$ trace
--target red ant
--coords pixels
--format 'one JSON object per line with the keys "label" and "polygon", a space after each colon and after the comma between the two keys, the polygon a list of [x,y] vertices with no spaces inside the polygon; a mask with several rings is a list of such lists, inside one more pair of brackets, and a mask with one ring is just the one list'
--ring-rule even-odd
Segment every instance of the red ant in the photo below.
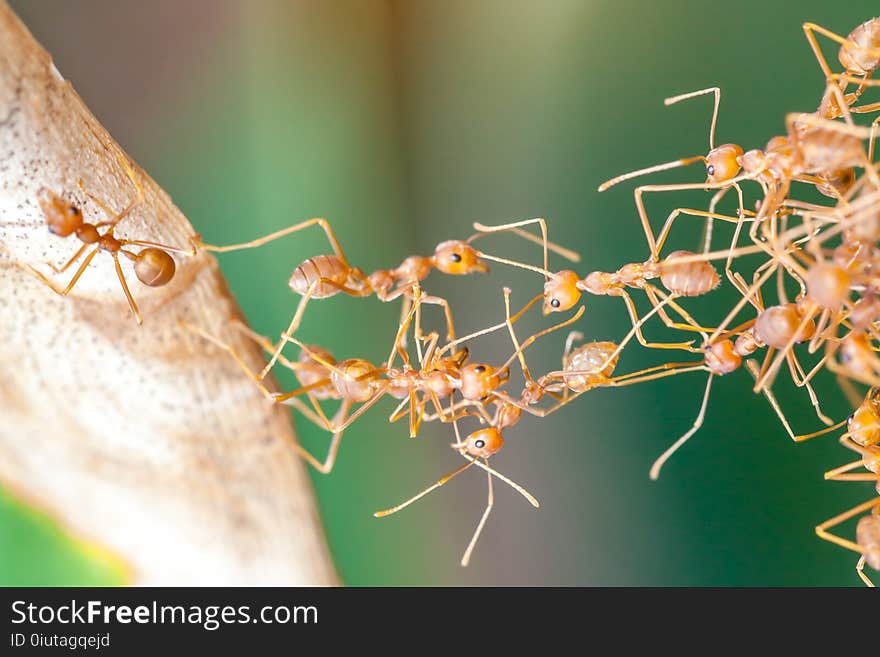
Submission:
{"label": "red ant", "polygon": [[[119,259],[120,254],[132,261],[137,278],[145,285],[155,287],[166,285],[173,277],[176,270],[175,263],[169,252],[183,253],[193,255],[192,251],[150,241],[119,239],[113,234],[117,224],[144,201],[144,191],[127,161],[121,154],[118,158],[125,169],[129,178],[137,190],[137,196],[122,212],[114,213],[101,201],[83,189],[82,180],[79,185],[83,192],[97,204],[110,219],[106,221],[95,223],[87,223],[79,206],[43,187],[39,192],[39,204],[45,216],[47,225],[52,234],[64,238],[74,236],[83,243],[75,254],[60,268],[48,264],[56,274],[64,273],[92,247],[67,285],[62,289],[37,269],[28,264],[27,268],[56,293],[65,297],[71,292],[96,255],[103,250],[112,256],[119,281],[135,319],[139,325],[144,322],[126,281]],[[137,253],[127,250],[126,246],[144,247]],[[110,226],[102,235],[98,229]]]}

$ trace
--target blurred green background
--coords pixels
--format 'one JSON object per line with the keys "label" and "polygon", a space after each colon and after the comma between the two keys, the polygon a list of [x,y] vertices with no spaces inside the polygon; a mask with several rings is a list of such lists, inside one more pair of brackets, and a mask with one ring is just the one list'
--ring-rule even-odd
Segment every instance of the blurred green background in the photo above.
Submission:
{"label": "blurred green background", "polygon": [[[312,216],[329,217],[350,259],[366,270],[394,266],[411,253],[429,254],[439,240],[468,237],[472,221],[498,223],[537,216],[548,217],[552,239],[584,254],[577,271],[608,270],[648,256],[628,185],[600,195],[596,185],[617,173],[706,150],[711,101],[707,98],[664,109],[662,98],[715,84],[724,89],[717,139],[757,148],[782,130],[786,111],[815,109],[824,83],[799,26],[809,19],[844,34],[876,12],[876,2],[744,1],[724,10],[695,0],[652,3],[632,0],[369,2],[18,0],[11,3],[112,135],[170,194],[206,239],[217,244],[245,240]],[[505,486],[496,486],[496,505],[469,569],[457,564],[485,503],[485,477],[472,471],[398,515],[377,521],[371,512],[398,502],[458,465],[448,427],[429,427],[418,440],[407,439],[405,423],[387,425],[388,402],[348,430],[333,475],[313,477],[330,544],[343,579],[349,585],[857,585],[853,555],[815,538],[815,524],[869,496],[867,486],[823,483],[821,472],[848,459],[833,439],[792,445],[765,401],[751,394],[748,374],[741,371],[717,381],[704,427],[666,467],[658,483],[647,479],[649,464],[694,421],[706,378],[698,373],[624,389],[595,391],[544,422],[528,417],[507,433],[507,447],[492,463],[535,493],[543,505],[537,512]],[[115,571],[83,553],[59,531],[5,494],[0,499],[0,585],[116,583]],[[285,284],[293,268],[307,256],[328,251],[318,231],[221,259],[232,288],[256,330],[275,335],[286,326],[297,301]],[[384,360],[396,329],[399,305],[339,297],[312,303],[300,334],[344,357]],[[540,278],[498,266],[489,277],[449,279],[435,273],[425,283],[429,291],[450,297],[462,333],[502,319],[501,285],[511,286],[518,306],[539,290]],[[621,300],[590,297],[578,327],[590,340],[619,338],[628,326]],[[820,428],[802,391],[793,391],[783,375],[777,392],[798,432]],[[538,248],[501,235],[480,244],[489,251],[538,263]],[[528,356],[535,371],[557,369],[565,334],[542,341]],[[708,194],[656,196],[648,205],[656,224],[679,204],[707,205]],[[495,363],[510,354],[509,340],[502,334],[471,345],[478,358]],[[667,354],[632,347],[620,361],[620,373],[657,363]],[[734,299],[727,285],[693,310],[706,323]],[[849,411],[831,380],[819,384],[826,411],[838,418]],[[685,218],[673,234],[671,248],[695,248],[700,228]],[[323,454],[327,436],[299,419],[298,431],[308,447]],[[657,176],[656,180],[699,181],[704,172],[694,169]],[[523,335],[546,323],[539,315],[523,323]],[[646,333],[659,339],[671,337],[655,324]]]}

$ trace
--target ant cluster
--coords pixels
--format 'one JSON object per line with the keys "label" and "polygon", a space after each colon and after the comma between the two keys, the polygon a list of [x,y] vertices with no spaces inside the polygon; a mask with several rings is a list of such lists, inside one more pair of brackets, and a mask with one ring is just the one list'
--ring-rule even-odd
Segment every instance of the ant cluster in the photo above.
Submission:
{"label": "ant cluster", "polygon": [[[548,241],[547,222],[539,218],[492,226],[476,223],[471,238],[440,242],[431,256],[410,255],[398,267],[368,273],[350,264],[329,222],[317,217],[246,243],[215,247],[193,235],[188,248],[114,238],[113,229],[143,201],[143,192],[126,160],[120,158],[138,194],[134,202],[116,214],[90,194],[109,220],[87,224],[79,207],[49,191],[40,200],[50,230],[60,237],[76,236],[84,245],[56,273],[65,271],[89,251],[69,283],[61,289],[36,268],[28,268],[60,295],[68,294],[100,250],[110,254],[135,319],[142,320],[120,265],[119,254],[132,261],[137,278],[148,287],[166,285],[176,273],[172,255],[251,249],[312,227],[323,229],[332,253],[311,256],[295,268],[287,284],[301,300],[277,343],[233,320],[235,327],[269,354],[267,367],[255,373],[233,347],[218,339],[219,327],[183,326],[228,353],[271,403],[288,405],[331,436],[323,460],[297,445],[299,455],[321,473],[332,472],[344,431],[386,396],[399,401],[388,421],[408,420],[409,436],[416,437],[425,421],[452,425],[453,447],[465,463],[404,502],[374,515],[381,518],[400,511],[474,466],[487,473],[488,501],[461,561],[467,565],[494,503],[493,482],[510,485],[536,508],[539,503],[527,490],[491,466],[489,460],[503,448],[506,433],[526,415],[543,419],[595,388],[626,386],[691,372],[707,373],[702,402],[694,425],[657,459],[649,474],[655,480],[667,459],[702,426],[714,379],[746,367],[755,378],[754,393],[764,393],[792,440],[801,441],[847,427],[839,442],[859,455],[858,460],[825,473],[828,480],[872,482],[880,490],[880,305],[874,267],[880,265],[880,166],[873,161],[880,114],[867,126],[857,124],[853,116],[880,112],[880,103],[863,103],[862,94],[880,84],[870,78],[880,64],[880,18],[859,25],[845,38],[809,22],[803,27],[827,83],[816,112],[788,114],[785,134],[772,137],[762,150],[714,142],[721,90],[714,87],[665,99],[666,106],[705,95],[714,95],[708,152],[627,173],[600,185],[599,191],[648,174],[703,162],[708,179],[693,183],[637,186],[633,194],[647,246],[648,258],[610,272],[549,269],[549,251],[577,263],[579,254]],[[386,359],[378,365],[360,356],[337,360],[326,345],[306,344],[296,336],[311,301],[341,295],[402,302],[401,319]],[[464,336],[456,336],[452,309],[446,299],[425,293],[423,284],[433,270],[455,277],[487,272],[489,261],[530,271],[543,278],[543,290],[517,312],[511,312],[510,290],[503,288],[504,320]],[[583,293],[621,298],[632,328],[620,340],[587,342],[576,329],[567,334],[559,368],[535,376],[525,353],[537,340],[576,323],[585,309],[579,303]],[[864,565],[880,570],[880,500],[878,496],[817,526],[819,536],[860,554],[857,571],[867,584]],[[835,424],[823,414],[811,381],[823,369],[835,374],[850,394],[859,383],[871,388],[850,419]],[[823,430],[796,436],[770,389],[782,370],[808,394]],[[712,191],[708,209],[675,208],[655,235],[643,195],[685,190]],[[543,246],[543,263],[534,266],[477,249],[475,241],[507,231]],[[713,262],[723,262],[725,278],[738,297],[725,316],[707,323],[696,321],[681,300],[710,294],[723,283]],[[634,341],[649,349],[684,352],[693,356],[622,374],[616,372],[622,351]],[[704,234],[697,249],[663,252],[675,221],[685,215],[704,222]],[[474,360],[467,343],[477,337],[498,332],[505,334],[512,352],[503,363]],[[521,340],[515,323],[538,304],[545,314],[570,313],[567,318]],[[293,371],[299,386],[289,392],[273,392],[265,379],[276,366]],[[683,337],[679,342],[650,342],[642,329],[652,318]],[[440,306],[445,316],[445,332],[422,330],[422,305]],[[817,33],[837,42],[842,72],[832,70],[817,42]],[[828,530],[859,515],[855,542],[832,534]],[[713,250],[713,228],[717,221],[732,226],[732,238]],[[718,205],[733,190],[738,204],[734,213],[722,214]],[[828,200],[820,203],[798,199],[797,191],[812,188]],[[525,384],[511,391],[511,368],[518,365]],[[633,296],[643,294],[651,309],[639,315]],[[757,257],[762,261],[746,272],[742,256]],[[478,428],[464,435],[458,423],[474,422]],[[284,355],[290,343],[299,349],[295,358]],[[776,296],[774,306],[763,302],[768,293]],[[763,351],[761,364],[748,358]]]}

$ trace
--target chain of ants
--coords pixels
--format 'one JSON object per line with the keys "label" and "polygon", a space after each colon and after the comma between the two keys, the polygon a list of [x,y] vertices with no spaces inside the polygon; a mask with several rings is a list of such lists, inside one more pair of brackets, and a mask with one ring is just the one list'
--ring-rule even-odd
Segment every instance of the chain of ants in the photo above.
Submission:
{"label": "chain of ants", "polygon": [[[792,440],[802,441],[847,427],[839,442],[859,458],[824,474],[831,481],[872,481],[880,494],[880,281],[875,280],[880,262],[880,166],[874,163],[875,140],[880,122],[880,104],[861,101],[865,91],[880,84],[870,78],[880,64],[880,19],[873,18],[843,37],[808,22],[803,28],[827,84],[816,112],[788,114],[785,134],[771,138],[763,149],[744,150],[740,145],[714,143],[721,91],[714,87],[667,98],[666,106],[707,95],[715,97],[707,152],[630,172],[602,183],[600,192],[633,178],[702,162],[708,178],[695,183],[637,186],[633,197],[650,256],[643,262],[627,264],[613,272],[594,271],[583,277],[571,269],[549,270],[549,251],[577,263],[579,254],[549,241],[546,221],[538,218],[494,226],[474,224],[474,236],[439,243],[432,256],[409,256],[397,267],[368,273],[350,264],[330,224],[323,218],[310,219],[249,242],[224,246],[208,245],[196,234],[185,247],[114,237],[115,227],[142,204],[145,193],[124,156],[118,156],[137,193],[132,202],[117,213],[78,185],[106,216],[106,220],[87,224],[79,205],[47,189],[40,190],[39,202],[51,232],[61,238],[75,237],[83,244],[54,274],[79,266],[63,288],[36,267],[26,267],[61,296],[69,294],[99,252],[110,254],[129,308],[139,325],[143,319],[120,264],[120,256],[131,261],[138,281],[153,288],[168,284],[176,273],[175,259],[203,251],[220,253],[255,248],[314,226],[323,230],[333,253],[310,257],[296,267],[287,284],[301,300],[277,344],[234,321],[234,328],[261,346],[270,356],[265,369],[253,372],[234,348],[219,338],[220,327],[183,326],[227,353],[271,402],[288,405],[332,436],[323,460],[296,444],[299,454],[322,474],[333,470],[344,431],[382,398],[399,400],[388,421],[408,420],[410,436],[417,437],[423,422],[451,423],[455,438],[452,447],[465,461],[456,469],[399,505],[376,513],[379,518],[398,512],[472,467],[485,471],[488,484],[487,504],[461,560],[466,566],[494,504],[493,482],[508,484],[537,508],[535,497],[488,462],[504,446],[504,433],[526,414],[545,418],[595,388],[626,386],[691,372],[707,373],[702,402],[693,425],[658,458],[649,474],[656,480],[663,465],[702,426],[714,379],[746,367],[755,379],[754,393],[764,393]],[[341,294],[402,302],[401,319],[386,360],[380,366],[360,357],[337,360],[327,348],[302,342],[296,336],[310,302]],[[422,284],[433,270],[453,276],[487,272],[487,261],[528,270],[543,278],[543,292],[513,313],[509,289],[503,289],[504,321],[457,338],[449,302],[425,293]],[[525,356],[530,345],[575,323],[585,311],[580,302],[583,293],[621,298],[632,327],[621,340],[586,342],[574,329],[566,337],[560,368],[534,376]],[[817,526],[818,536],[859,554],[856,572],[870,586],[864,567],[880,570],[880,497],[875,497]],[[770,389],[780,372],[787,372],[794,385],[805,390],[819,420],[827,427],[797,436]],[[727,315],[713,326],[700,324],[679,300],[709,294],[722,282],[713,263],[723,264],[725,278],[739,296]],[[645,207],[644,194],[687,190],[712,191],[708,209],[675,208],[655,235]],[[474,241],[507,231],[544,247],[542,267],[515,261],[475,248]],[[822,411],[811,381],[822,369],[835,373],[857,410],[836,425]],[[615,374],[621,352],[634,341],[649,349],[685,352],[690,357],[623,374]],[[697,252],[678,250],[661,256],[674,223],[685,215],[703,222],[704,236]],[[511,357],[499,364],[472,360],[467,342],[495,332],[505,333],[511,345]],[[567,313],[569,317],[521,340],[516,322],[539,303],[544,314]],[[263,382],[276,365],[292,370],[300,386],[290,392],[274,393]],[[653,318],[688,339],[678,342],[649,342],[642,329]],[[423,306],[439,306],[445,319],[445,334],[422,331]],[[834,71],[822,52],[817,34],[836,42],[841,72]],[[720,222],[732,225],[732,239],[713,251],[713,226]],[[830,532],[832,528],[858,516],[855,542]],[[812,187],[829,200],[824,204],[797,200],[799,187]],[[514,364],[518,365],[525,383],[517,394],[506,391]],[[739,271],[742,256],[759,255],[764,261],[747,275]],[[738,201],[735,215],[716,210],[731,190]],[[853,115],[878,113],[867,127],[856,123]],[[637,292],[651,308],[640,316],[633,296]],[[776,305],[764,304],[764,290],[775,286]],[[477,422],[479,428],[463,436],[459,421]],[[295,360],[283,355],[289,342],[300,348]],[[809,369],[803,365],[803,349],[817,361]],[[757,191],[753,210],[747,209],[747,191]],[[855,390],[859,383],[871,388],[862,399]],[[333,414],[324,409],[327,400],[338,404]],[[789,301],[787,287],[797,287],[797,296]],[[410,338],[417,354],[413,360],[408,349]],[[748,357],[763,354],[760,364]]]}

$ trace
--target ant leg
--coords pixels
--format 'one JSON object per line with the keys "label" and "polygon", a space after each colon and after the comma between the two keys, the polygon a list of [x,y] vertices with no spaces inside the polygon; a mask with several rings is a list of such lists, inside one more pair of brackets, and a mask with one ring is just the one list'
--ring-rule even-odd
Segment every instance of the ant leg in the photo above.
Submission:
{"label": "ant leg", "polygon": [[683,158],[633,171],[617,176],[602,183],[597,189],[600,193],[624,181],[652,173],[663,171],[686,166],[699,161],[705,162],[705,157],[701,155]]}
{"label": "ant leg", "polygon": [[[455,332],[453,318],[450,306],[447,300],[441,297],[431,296],[424,296],[420,299],[422,303],[441,306],[444,312],[447,329],[447,340],[455,340]],[[421,334],[415,337],[420,338]]]}
{"label": "ant leg", "polygon": [[[502,329],[507,326],[507,322],[505,321],[458,338],[447,343],[437,352],[437,358],[442,357],[444,353],[452,350],[455,346],[468,341],[494,332]],[[543,295],[539,294],[531,300],[515,315],[509,320],[513,323],[517,321],[532,306],[539,301],[543,300]]]}
{"label": "ant leg", "polygon": [[832,420],[822,412],[819,400],[817,395],[811,384],[805,380],[803,367],[793,352],[789,352],[786,358],[792,380],[797,387],[805,387],[807,391],[816,414],[820,421],[827,425],[833,424]]}
{"label": "ant leg", "polygon": [[359,292],[326,278],[322,277],[314,281],[309,287],[299,303],[296,311],[290,324],[285,332],[281,334],[281,338],[269,362],[259,375],[261,379],[265,377],[275,364],[280,356],[286,342],[289,342],[302,320],[306,308],[310,300],[320,285],[327,285],[335,288],[352,296],[362,296]]}
{"label": "ant leg", "polygon": [[[797,442],[801,440],[805,440],[813,436],[813,434],[802,436],[796,436],[793,431],[788,420],[783,412],[770,387],[765,387],[762,391],[772,408],[775,412],[780,420],[788,435],[793,441]],[[753,378],[757,379],[760,373],[757,365],[754,360],[750,359],[745,362],[748,370]]]}
{"label": "ant leg", "polygon": [[[232,318],[230,322],[234,328],[256,343],[268,354],[273,353],[276,347],[266,336],[259,334],[236,318]],[[300,363],[291,361],[280,355],[278,360],[284,367],[293,371],[301,367]]]}
{"label": "ant leg", "polygon": [[[296,448],[301,457],[305,460],[317,470],[323,474],[329,474],[333,469],[343,434],[343,431],[338,431],[333,434],[324,462],[322,462],[317,459],[309,452],[297,442]],[[350,400],[343,400],[342,404],[334,417],[334,423],[339,420],[345,417],[351,405]]]}
{"label": "ant leg", "polygon": [[335,433],[346,429],[370,408],[383,398],[387,391],[387,386],[382,386],[371,398],[361,404],[361,406],[353,413],[348,416],[345,420],[338,424],[333,422],[331,429]]}
{"label": "ant leg", "polygon": [[[324,387],[332,383],[332,379],[328,377],[300,387],[284,393],[270,393],[270,398],[277,403],[284,403],[298,396],[309,393],[313,390]],[[329,423],[326,430],[331,430]],[[262,379],[257,380],[262,382]]]}
{"label": "ant leg", "polygon": [[398,505],[385,510],[375,512],[373,517],[381,518],[395,513],[410,505],[440,487],[444,485],[453,478],[473,465],[476,461],[471,461],[441,478],[436,482],[409,499]]}
{"label": "ant leg", "polygon": [[71,267],[82,255],[89,246],[90,245],[83,243],[72,257],[65,262],[60,268],[56,268],[52,263],[46,262],[45,264],[56,274],[61,274]]}
{"label": "ant leg", "polygon": [[777,355],[770,366],[765,369],[765,373],[756,382],[752,392],[758,393],[766,385],[772,385],[776,375],[782,363],[792,352],[794,346],[797,342],[805,328],[815,317],[818,312],[818,304],[812,303],[805,313],[800,323],[788,341]]}
{"label": "ant leg", "polygon": [[35,275],[45,284],[58,294],[66,297],[76,284],[91,262],[98,253],[100,249],[97,247],[89,253],[81,264],[68,284],[65,288],[59,288],[48,278],[41,272],[35,268],[29,265],[25,265],[26,269]]}
{"label": "ant leg", "polygon": [[[656,253],[652,253],[652,260],[657,261],[674,223],[676,219],[683,215],[705,218],[707,227],[710,221],[717,219],[731,223],[739,223],[741,219],[717,213],[711,207],[709,212],[700,210],[687,208],[675,208],[668,216],[656,240]],[[716,196],[726,191],[731,188],[724,188]],[[702,251],[705,253],[709,252],[707,247]],[[715,197],[712,198],[714,203]]]}
{"label": "ant leg", "polygon": [[857,574],[861,580],[865,583],[865,585],[871,588],[875,587],[874,583],[864,573],[864,567],[866,560],[865,555],[862,555],[857,562],[856,569]]}
{"label": "ant leg", "polygon": [[467,567],[470,561],[471,556],[477,541],[484,527],[488,517],[492,510],[494,504],[493,485],[492,474],[487,472],[488,494],[487,504],[483,514],[469,543],[460,562],[462,567]]}
{"label": "ant leg", "polygon": [[404,363],[405,367],[410,368],[409,356],[406,350],[403,346],[403,340],[414,318],[418,313],[420,307],[421,299],[420,289],[417,286],[414,291],[412,302],[406,316],[400,323],[392,344],[391,350],[386,361],[386,368],[393,368],[395,355],[400,355]]}
{"label": "ant leg", "polygon": [[488,460],[485,464],[478,459],[462,454],[463,458],[469,461],[469,463],[477,466],[509,486],[521,495],[535,508],[541,508],[538,500],[528,491],[523,487],[499,472],[488,465]]}
{"label": "ant leg", "polygon": [[827,530],[838,525],[859,514],[875,507],[880,503],[880,497],[877,497],[861,504],[822,523],[815,528],[816,534],[822,539],[833,543],[839,546],[859,553],[863,553],[863,548],[856,543],[839,537],[830,533]]}
{"label": "ant leg", "polygon": [[[545,220],[541,217],[522,221],[493,226],[487,226],[478,222],[473,223],[473,228],[480,232],[468,239],[468,243],[487,234],[497,232],[511,232],[527,240],[542,246],[544,258],[544,269],[548,270],[548,258],[547,251],[550,250],[573,262],[580,262],[580,255],[576,252],[562,247],[548,240],[548,233]],[[543,237],[539,238],[521,229],[522,226],[538,223]]]}
{"label": "ant leg", "polygon": [[[643,290],[654,308],[659,307],[657,314],[666,326],[673,329],[702,333],[704,341],[708,338],[708,333],[715,329],[703,327],[682,307],[673,300],[678,297],[668,294],[647,282]],[[686,323],[676,322],[669,317],[663,304],[666,304],[676,312]]]}
{"label": "ant leg", "polygon": [[519,341],[517,337],[511,321],[510,306],[510,298],[511,290],[506,287],[503,290],[505,310],[506,323],[510,337],[520,364],[523,375],[527,383],[531,383],[533,380]]}
{"label": "ant leg", "polygon": [[775,261],[763,274],[754,281],[750,287],[746,289],[740,300],[736,303],[709,338],[708,342],[713,342],[721,333],[735,318],[745,305],[751,302],[752,297],[773,274],[778,265]]}
{"label": "ant leg", "polygon": [[641,345],[647,348],[664,349],[678,349],[696,353],[700,353],[703,350],[696,349],[691,346],[695,340],[679,343],[662,343],[648,342],[644,337],[641,330],[641,326],[654,314],[658,314],[663,311],[663,306],[668,304],[675,299],[673,294],[660,301],[641,319],[638,316],[635,304],[629,294],[628,294],[621,288],[620,294],[626,306],[630,319],[633,328],[624,340],[618,346],[618,350],[612,355],[615,357],[619,354],[623,344],[633,337],[633,333]]}
{"label": "ant leg", "polygon": [[119,213],[115,213],[101,200],[86,190],[82,179],[78,180],[78,185],[82,192],[95,202],[110,219],[106,224],[111,225],[115,225],[129,214],[144,201],[145,196],[143,188],[137,179],[133,170],[126,157],[122,154],[118,153],[117,158],[124,168],[130,180],[137,190],[137,195],[135,199]]}
{"label": "ant leg", "polygon": [[[514,359],[519,357],[523,350],[524,350],[539,339],[544,336],[574,323],[581,317],[586,307],[582,305],[577,312],[569,319],[542,330],[528,337],[514,353],[509,358],[500,369],[507,369]],[[508,325],[506,321],[502,326]],[[512,323],[513,320],[507,320]]]}
{"label": "ant leg", "polygon": [[274,393],[267,388],[263,383],[262,378],[253,372],[234,348],[209,333],[203,329],[192,325],[182,320],[178,323],[188,331],[205,339],[226,352],[230,355],[244,372],[259,388],[265,397],[269,399],[274,399]]}
{"label": "ant leg", "polygon": [[814,32],[817,32],[841,44],[847,43],[846,39],[816,24],[810,22],[806,22],[802,25],[807,40],[827,81],[833,78],[833,74],[819,46],[816,38]]}
{"label": "ant leg", "polygon": [[661,468],[672,455],[699,430],[703,423],[713,381],[714,375],[710,373],[708,377],[706,386],[701,406],[698,415],[691,428],[676,441],[655,461],[650,470],[649,476],[653,480],[657,480],[659,476]]}
{"label": "ant leg", "polygon": [[[402,289],[400,295],[403,296],[403,300],[401,304],[400,325],[404,322],[409,313],[411,308],[412,300],[408,295],[403,294]],[[402,346],[405,350],[407,346],[407,338],[405,334],[401,341],[401,348]]]}
{"label": "ant leg", "polygon": [[140,240],[125,240],[120,240],[123,245],[157,248],[166,251],[191,256],[197,255],[197,241],[191,240],[191,249],[186,249],[152,241]]}
{"label": "ant leg", "polygon": [[839,388],[843,391],[848,403],[854,408],[857,408],[862,402],[862,398],[851,380],[842,373],[838,371],[835,375],[836,382]]}
{"label": "ant leg", "polygon": [[[702,363],[688,363],[667,363],[608,379],[564,397],[555,404],[545,408],[536,408],[522,404],[519,400],[514,399],[499,391],[493,391],[493,395],[505,402],[537,417],[546,417],[559,410],[595,387],[621,387],[629,385],[694,371],[707,371]],[[589,370],[569,371],[561,370],[551,372],[541,377],[545,387],[558,380],[564,384],[570,377],[596,375],[599,368]],[[566,396],[568,390],[566,385]]]}
{"label": "ant leg", "polygon": [[[694,190],[719,190],[737,183],[747,178],[744,176],[738,176],[724,183],[682,184],[656,185],[645,185],[634,188],[634,198],[636,206],[650,250],[652,254],[657,253],[656,241],[653,234],[645,207],[643,197],[644,192],[660,192]],[[703,160],[702,156],[696,159]]]}
{"label": "ant leg", "polygon": [[136,303],[129,289],[118,258],[118,254],[113,253],[112,256],[119,281],[121,285],[131,310],[139,326],[143,324],[143,320]]}
{"label": "ant leg", "polygon": [[324,231],[335,254],[348,266],[348,262],[336,237],[328,221],[323,218],[314,218],[296,224],[248,242],[224,246],[209,245],[202,242],[197,238],[198,245],[205,250],[222,253],[259,247],[265,244],[315,225],[319,225]]}
{"label": "ant leg", "polygon": [[849,471],[863,466],[865,462],[863,458],[855,461],[838,467],[824,473],[824,480],[839,481],[876,481],[880,478],[880,474],[871,473],[871,472],[852,473]]}
{"label": "ant leg", "polygon": [[664,105],[669,106],[685,100],[709,94],[714,94],[714,105],[709,134],[709,151],[715,149],[715,133],[721,98],[721,91],[719,87],[712,87],[682,94],[664,99]]}

